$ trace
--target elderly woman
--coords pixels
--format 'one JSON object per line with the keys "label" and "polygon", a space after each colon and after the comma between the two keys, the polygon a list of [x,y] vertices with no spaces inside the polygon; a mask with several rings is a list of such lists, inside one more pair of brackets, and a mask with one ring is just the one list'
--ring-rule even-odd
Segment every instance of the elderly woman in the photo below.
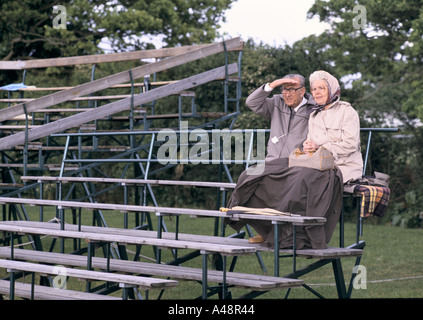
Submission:
{"label": "elderly woman", "polygon": [[310,117],[309,122],[309,131],[307,139],[303,145],[303,150],[306,152],[316,151],[318,147],[323,146],[331,152],[335,160],[335,164],[341,171],[343,178],[343,183],[361,178],[363,169],[363,162],[360,150],[360,125],[359,118],[357,113],[348,102],[340,101],[340,87],[337,79],[325,71],[316,71],[309,76],[311,92],[315,101],[319,107]]}
{"label": "elderly woman", "polygon": [[[343,183],[361,177],[363,167],[359,144],[360,125],[357,113],[348,103],[340,101],[340,88],[337,80],[326,71],[317,71],[310,76],[311,90],[314,99],[317,104],[316,110],[310,115],[308,136],[303,145],[304,151],[314,151],[321,145],[331,151],[335,159],[336,167],[332,170],[323,171],[304,167],[288,167],[282,163],[284,159],[275,159],[267,162],[263,174],[246,176],[239,180],[229,200],[228,207],[241,206],[256,208],[271,208],[284,212],[289,212],[305,216],[326,217],[326,223],[321,226],[309,226],[303,227],[297,226],[296,240],[298,249],[307,248],[321,249],[327,247],[339,218],[342,205]],[[248,222],[256,231],[266,246],[273,246],[273,232],[274,228],[269,222],[253,220]],[[291,247],[293,242],[293,235],[291,225],[279,225],[279,247]],[[239,230],[240,225],[236,223],[229,223],[234,229]]]}

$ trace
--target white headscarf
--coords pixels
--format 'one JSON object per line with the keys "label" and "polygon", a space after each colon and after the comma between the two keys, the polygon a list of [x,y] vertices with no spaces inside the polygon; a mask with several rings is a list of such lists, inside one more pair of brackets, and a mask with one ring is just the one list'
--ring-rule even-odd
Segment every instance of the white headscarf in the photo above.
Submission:
{"label": "white headscarf", "polygon": [[340,96],[340,88],[338,80],[328,72],[321,70],[312,73],[309,78],[310,84],[310,86],[312,86],[313,82],[317,80],[325,80],[327,84],[329,92],[329,96],[327,102],[326,100],[325,106],[339,100]]}

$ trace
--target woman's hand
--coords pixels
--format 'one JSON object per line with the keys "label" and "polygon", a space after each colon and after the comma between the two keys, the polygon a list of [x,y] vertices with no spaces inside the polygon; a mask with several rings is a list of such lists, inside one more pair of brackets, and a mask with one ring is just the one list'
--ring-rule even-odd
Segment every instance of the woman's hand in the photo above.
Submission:
{"label": "woman's hand", "polygon": [[303,151],[306,152],[315,152],[318,148],[314,141],[310,140],[305,140],[303,144]]}

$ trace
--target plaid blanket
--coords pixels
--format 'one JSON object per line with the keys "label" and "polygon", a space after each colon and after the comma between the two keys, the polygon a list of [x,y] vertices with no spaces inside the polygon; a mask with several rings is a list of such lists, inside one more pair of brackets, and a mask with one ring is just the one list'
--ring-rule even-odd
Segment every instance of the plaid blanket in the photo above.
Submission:
{"label": "plaid blanket", "polygon": [[387,187],[378,186],[360,185],[356,185],[354,189],[354,193],[361,194],[362,196],[361,204],[360,209],[360,214],[362,218],[368,217],[374,214],[380,217],[384,216],[386,212],[389,200],[390,194],[390,189]]}

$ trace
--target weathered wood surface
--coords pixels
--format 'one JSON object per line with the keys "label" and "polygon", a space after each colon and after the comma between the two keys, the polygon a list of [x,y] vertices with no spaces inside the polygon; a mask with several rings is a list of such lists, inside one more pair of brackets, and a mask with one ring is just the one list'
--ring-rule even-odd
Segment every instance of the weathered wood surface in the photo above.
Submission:
{"label": "weathered wood surface", "polygon": [[[122,99],[130,97],[132,95],[126,94],[124,95],[114,95],[100,96],[96,96],[78,97],[67,100],[69,101],[90,101],[105,100]],[[38,98],[12,98],[10,99],[0,99],[0,102],[4,102],[17,103],[17,102],[21,103],[25,102],[27,103],[35,100]],[[48,109],[44,109],[43,113],[44,112],[48,112]],[[75,110],[79,110],[81,109],[77,109]],[[72,110],[71,108],[70,111]]]}
{"label": "weathered wood surface", "polygon": [[[227,245],[246,246],[255,248],[258,251],[262,251],[273,252],[273,249],[261,244],[250,244],[247,239],[211,236],[191,234],[182,233],[178,233],[178,239],[186,241],[191,241],[205,243],[210,243]],[[297,257],[306,258],[322,259],[350,257],[358,256],[362,255],[363,251],[362,249],[357,249],[333,247],[330,247],[326,249],[304,249],[296,250]],[[96,233],[107,233],[134,236],[141,236],[151,238],[157,238],[157,231],[141,230],[137,230],[117,228],[88,226],[81,226],[81,231]],[[52,223],[46,224],[45,222],[27,221],[23,222],[19,221],[9,221],[8,223],[16,225],[23,225],[55,229],[59,229],[59,225],[56,223]],[[175,239],[175,234],[171,232],[162,232],[162,239]],[[66,229],[71,230],[78,230],[78,225],[66,224]],[[291,249],[280,249],[281,253],[289,254],[293,253]]]}
{"label": "weathered wood surface", "polygon": [[[37,300],[104,300],[121,300],[121,298],[111,296],[85,292],[72,290],[61,290],[56,288],[38,285],[34,285],[34,299]],[[19,282],[15,282],[15,296],[27,299],[31,299],[31,284]],[[6,280],[0,280],[0,294],[9,295],[10,291],[10,282]]]}
{"label": "weathered wood surface", "polygon": [[[38,59],[22,61],[0,61],[0,70],[20,70],[38,68],[58,67],[85,64],[93,64],[135,60],[170,57],[183,54],[187,52],[210,46],[210,44],[204,44],[202,45],[183,46],[179,47],[145,50],[97,55],[92,55],[45,59]],[[228,51],[233,51],[242,50],[243,46],[242,42],[240,42],[237,47],[227,48]]]}
{"label": "weathered wood surface", "polygon": [[140,236],[131,236],[115,234],[96,233],[79,231],[74,231],[36,227],[28,227],[20,225],[19,226],[6,222],[0,222],[0,231],[13,232],[23,234],[29,234],[46,235],[60,238],[83,239],[88,241],[115,242],[124,244],[145,245],[149,245],[164,248],[199,250],[206,252],[218,252],[224,255],[238,255],[251,254],[256,252],[256,249],[248,246],[238,246],[217,244],[202,243],[189,241],[142,237]]}
{"label": "weathered wood surface", "polygon": [[163,86],[141,94],[134,95],[133,102],[132,98],[128,98],[113,102],[100,107],[64,118],[27,131],[8,136],[0,139],[0,150],[5,150],[17,145],[24,144],[27,136],[28,141],[34,140],[81,125],[113,114],[122,111],[131,109],[132,101],[134,106],[139,106],[175,93],[189,89],[211,81],[225,74],[225,69],[230,74],[238,71],[237,63],[233,63],[226,67],[224,66],[199,74],[184,79],[175,83]]}
{"label": "weathered wood surface", "polygon": [[114,210],[124,212],[153,212],[157,215],[183,215],[211,217],[218,217],[222,218],[229,217],[234,220],[248,219],[263,220],[284,223],[291,223],[295,225],[320,225],[325,223],[326,219],[321,217],[294,216],[284,215],[273,215],[237,214],[228,215],[224,212],[217,210],[196,209],[184,208],[163,207],[130,205],[103,203],[98,203],[71,201],[49,200],[6,197],[0,197],[0,204],[24,204],[36,206],[55,206],[59,208],[83,208],[95,210]]}
{"label": "weathered wood surface", "polygon": [[157,213],[180,214],[215,217],[227,217],[226,213],[215,210],[193,209],[184,208],[162,207],[149,206],[127,205],[122,204],[102,203],[90,202],[68,201],[54,200],[38,199],[18,198],[0,197],[0,204],[24,204],[32,206],[55,206],[59,208],[82,208],[94,210],[112,210],[124,212],[152,212]]}
{"label": "weathered wood surface", "polygon": [[66,276],[95,281],[102,281],[113,282],[137,286],[143,289],[158,289],[171,288],[177,286],[177,281],[171,280],[129,275],[89,270],[60,267],[40,264],[36,263],[24,262],[13,260],[0,259],[0,268],[3,268],[15,271],[25,271],[53,275],[61,275],[66,274]]}
{"label": "weathered wood surface", "polygon": [[[202,281],[202,269],[198,268],[177,266],[144,262],[115,259],[111,259],[109,265],[111,271],[132,273],[162,277],[170,277],[177,280],[194,281]],[[226,272],[226,284],[256,290],[267,290],[300,286],[303,282],[302,280],[268,276],[259,274],[252,274],[236,272]],[[78,255],[56,253],[21,249],[15,249],[14,254],[15,258],[21,260],[34,261],[38,261],[42,263],[47,263],[65,265],[75,267],[85,267],[87,264],[87,257]],[[222,281],[223,272],[216,270],[208,270],[208,282],[214,282],[218,283]],[[106,269],[107,258],[93,257],[92,262],[92,267],[98,269]],[[7,258],[10,254],[10,249],[0,247],[0,257]]]}
{"label": "weathered wood surface", "polygon": [[146,184],[157,185],[188,186],[197,187],[209,187],[229,189],[233,189],[236,185],[235,183],[215,182],[199,181],[167,180],[151,179],[130,179],[108,178],[84,177],[64,177],[42,176],[21,176],[21,181],[53,182],[73,183],[82,182],[105,183],[110,183],[117,184],[115,183],[130,185],[142,185]]}
{"label": "weathered wood surface", "polygon": [[231,219],[235,221],[240,220],[252,220],[250,219],[267,221],[275,223],[290,223],[294,225],[302,226],[309,225],[321,225],[325,223],[326,219],[322,217],[302,216],[296,216],[298,215],[293,216],[281,215],[280,216],[276,215],[263,215],[238,213],[230,215]]}
{"label": "weathered wood surface", "polygon": [[[131,80],[130,72],[133,80],[168,69],[224,51],[224,47],[223,42],[210,45],[184,53],[180,55],[174,56],[149,64],[118,73],[113,75],[89,82],[77,86],[66,90],[50,94],[26,103],[27,112],[34,112],[42,108],[46,108],[69,100],[73,98],[87,95],[91,93],[106,89],[112,86],[132,81]],[[25,113],[23,103],[0,110],[0,122],[7,120]],[[238,37],[225,42],[227,50],[233,50],[240,47],[242,43]]]}
{"label": "weathered wood surface", "polygon": [[[75,88],[75,86],[69,86],[49,87],[45,87],[27,86],[26,88],[22,88],[17,90],[18,92],[20,91],[27,92],[48,91],[61,91]],[[137,83],[129,84],[119,84],[108,87],[110,88],[122,88],[141,87],[145,87],[145,83],[135,82]],[[175,82],[178,80],[172,80],[170,81],[160,81],[150,82],[149,85],[154,86],[159,86]]]}

